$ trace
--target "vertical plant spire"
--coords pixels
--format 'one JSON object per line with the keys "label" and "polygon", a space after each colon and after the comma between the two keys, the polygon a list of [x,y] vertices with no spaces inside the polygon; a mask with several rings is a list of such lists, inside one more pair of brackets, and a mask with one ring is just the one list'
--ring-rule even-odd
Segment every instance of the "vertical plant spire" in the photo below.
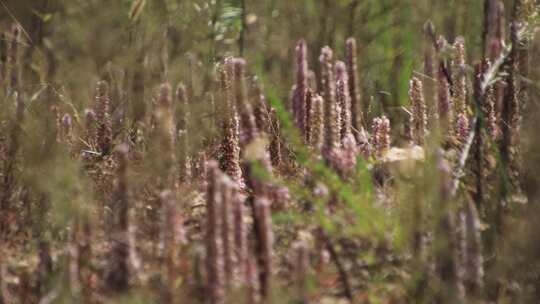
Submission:
{"label": "vertical plant spire", "polygon": [[171,109],[172,103],[172,90],[169,83],[164,83],[159,87],[159,92],[157,109],[154,114],[156,122],[156,131],[157,143],[158,153],[163,153],[160,157],[160,169],[167,173],[166,174],[162,186],[163,189],[172,189],[174,186],[174,179],[175,157],[174,153],[175,137],[175,128]]}
{"label": "vertical plant spire", "polygon": [[231,187],[232,191],[232,205],[234,236],[234,251],[236,266],[236,272],[239,276],[240,281],[246,283],[249,279],[246,268],[248,261],[248,247],[247,228],[245,224],[245,220],[246,214],[244,206],[245,196],[239,192],[238,187]]}
{"label": "vertical plant spire", "polygon": [[282,153],[281,128],[279,120],[275,109],[271,108],[269,116],[270,122],[269,121],[270,135],[270,143],[269,147],[270,157],[271,163],[274,168],[280,168],[283,162]]}
{"label": "vertical plant spire", "polygon": [[112,245],[109,260],[108,271],[105,280],[108,288],[114,292],[121,292],[127,290],[129,285],[128,260],[129,253],[128,238],[128,213],[129,209],[127,172],[128,168],[128,145],[122,144],[115,149],[115,154],[118,161],[117,176],[117,184],[114,196],[113,213]]}
{"label": "vertical plant spire", "polygon": [[427,124],[427,107],[424,98],[423,89],[423,85],[421,80],[415,77],[413,77],[410,82],[409,95],[412,105],[412,135],[414,143],[418,145],[423,145],[425,140]]}
{"label": "vertical plant spire", "polygon": [[180,183],[187,181],[190,177],[189,170],[190,168],[189,163],[188,148],[189,140],[188,136],[189,132],[188,126],[189,112],[186,89],[185,85],[183,83],[179,83],[176,90],[176,98],[177,102],[175,114],[177,142],[178,160],[178,165],[179,169],[178,176]]}
{"label": "vertical plant spire", "polygon": [[18,91],[20,86],[21,67],[20,60],[21,31],[18,25],[14,24],[12,30],[11,34],[10,55],[9,61],[10,67],[10,87],[12,91]]}
{"label": "vertical plant spire", "polygon": [[177,202],[174,191],[169,190],[165,190],[160,193],[159,197],[163,210],[162,214],[161,239],[162,245],[161,268],[162,282],[161,303],[171,303],[174,295],[174,291],[178,278],[178,274],[182,271],[181,267],[177,262],[178,256],[184,241],[183,221],[177,210],[178,210]]}
{"label": "vertical plant spire", "polygon": [[234,254],[235,248],[234,229],[233,198],[235,184],[225,175],[221,175],[219,182],[220,183],[221,207],[219,211],[221,218],[221,236],[223,249],[224,271],[224,281],[227,289],[231,288],[233,279],[235,279],[236,265],[236,255]]}
{"label": "vertical plant spire", "polygon": [[477,209],[473,201],[472,200],[468,200],[465,207],[465,234],[466,238],[465,265],[465,275],[464,282],[468,293],[474,296],[478,296],[483,287],[484,276],[483,259],[482,253],[481,224]]}
{"label": "vertical plant spire", "polygon": [[308,85],[308,74],[307,51],[307,46],[304,39],[299,40],[295,49],[296,61],[296,83],[293,89],[292,105],[294,121],[296,125],[300,130],[302,135],[305,135],[305,117],[306,113],[305,104],[306,96]]}
{"label": "vertical plant spire", "polygon": [[253,110],[255,118],[255,123],[260,134],[261,133],[269,133],[269,106],[260,84],[255,76],[252,82],[252,91],[254,96],[255,102],[255,106]]}
{"label": "vertical plant spire", "polygon": [[335,63],[336,81],[336,100],[340,110],[341,123],[340,128],[340,140],[342,144],[346,138],[352,136],[351,119],[351,103],[349,94],[348,81],[348,76],[345,63],[340,61]]}
{"label": "vertical plant spire", "polygon": [[5,89],[5,85],[7,85],[7,81],[9,78],[7,72],[8,74],[8,57],[9,59],[8,52],[9,48],[6,36],[4,32],[0,32],[0,88]]}
{"label": "vertical plant spire", "polygon": [[232,61],[234,72],[234,85],[236,105],[240,118],[241,131],[240,134],[240,145],[244,146],[252,141],[258,136],[258,132],[253,113],[252,107],[248,100],[246,83],[245,78],[245,67],[246,63],[244,59],[240,58],[234,58]]}
{"label": "vertical plant spire", "polygon": [[470,129],[468,116],[467,115],[463,113],[459,113],[457,116],[456,120],[455,129],[455,134],[458,141],[461,145],[465,144],[467,141],[469,134]]}
{"label": "vertical plant spire", "polygon": [[254,203],[254,213],[256,225],[256,249],[258,260],[260,292],[263,298],[269,296],[270,290],[270,285],[273,268],[272,266],[273,244],[273,237],[270,202],[265,196],[260,196],[255,198]]}
{"label": "vertical plant spire", "polygon": [[309,130],[309,145],[318,151],[322,148],[324,139],[324,102],[321,96],[314,94],[314,96],[310,98],[311,102],[309,118],[309,123],[307,127]]}
{"label": "vertical plant spire", "polygon": [[221,222],[220,213],[222,202],[220,192],[220,179],[221,173],[216,162],[210,160],[207,165],[208,181],[206,197],[206,234],[205,238],[206,246],[206,292],[210,303],[222,303],[224,299],[224,291],[223,252],[223,246],[221,236]]}
{"label": "vertical plant spire", "polygon": [[351,114],[351,121],[353,132],[355,136],[356,142],[360,142],[360,132],[364,127],[364,121],[362,97],[359,85],[357,62],[357,51],[356,40],[352,37],[347,39],[346,44],[346,61],[348,77],[348,84],[350,100]]}
{"label": "vertical plant spire", "polygon": [[85,139],[89,144],[91,144],[95,143],[95,138],[96,132],[95,128],[97,120],[95,112],[91,109],[85,109],[84,113]]}
{"label": "vertical plant spire", "polygon": [[321,54],[319,60],[321,64],[322,83],[323,87],[324,109],[324,134],[323,153],[328,154],[339,148],[340,128],[340,121],[339,110],[336,102],[335,93],[335,80],[332,65],[333,52],[329,47],[325,47],[321,50]]}
{"label": "vertical plant spire", "polygon": [[16,106],[16,112],[14,117],[11,122],[11,129],[9,135],[9,144],[5,155],[3,167],[3,175],[1,180],[0,205],[0,242],[2,242],[8,231],[10,226],[9,220],[12,210],[11,201],[15,186],[15,173],[17,162],[17,155],[21,147],[21,140],[22,124],[24,120],[25,112],[25,105],[18,93],[16,91],[14,95]]}
{"label": "vertical plant spire", "polygon": [[[423,46],[424,50],[423,72],[426,76],[428,80],[424,86],[426,102],[428,106],[428,114],[430,118],[433,117],[436,107],[437,95],[436,84],[435,86],[437,76],[435,70],[436,65],[435,60],[436,50],[435,45],[436,41],[435,30],[433,23],[429,20],[424,24],[423,30],[424,38]],[[431,119],[430,122],[431,125]]]}
{"label": "vertical plant spire", "polygon": [[97,124],[96,133],[96,138],[99,150],[103,154],[101,155],[106,155],[110,152],[112,139],[112,131],[109,106],[110,102],[109,95],[109,87],[106,81],[99,81],[96,86],[95,108]]}
{"label": "vertical plant spire", "polygon": [[486,90],[486,92],[483,107],[483,111],[486,116],[486,122],[489,133],[492,139],[500,139],[500,130],[498,124],[496,109],[496,93],[495,93],[498,88],[498,84],[489,86]]}
{"label": "vertical plant spire", "polygon": [[[445,72],[444,66],[440,63],[437,75],[437,80],[438,112],[440,125],[444,130],[449,131],[453,121],[453,106],[451,97],[450,92],[450,86],[449,81]],[[444,38],[441,38],[438,42],[442,45],[446,44]]]}
{"label": "vertical plant spire", "polygon": [[307,242],[305,240],[301,240],[296,243],[294,247],[295,251],[295,259],[293,262],[295,266],[295,278],[296,283],[298,298],[299,303],[309,303],[307,285],[308,281],[309,265],[310,267],[309,258],[309,254]]}
{"label": "vertical plant spire", "polygon": [[453,81],[454,88],[453,89],[454,95],[454,99],[456,115],[461,114],[466,114],[468,102],[467,101],[467,93],[466,62],[465,43],[464,38],[460,36],[461,37],[457,37],[454,43],[454,47],[456,50],[456,56],[454,64],[453,75],[454,76]]}
{"label": "vertical plant spire", "polygon": [[382,117],[377,117],[373,120],[372,129],[372,141],[371,146],[372,144],[376,157],[382,157],[390,148],[390,122],[387,117],[383,115]]}
{"label": "vertical plant spire", "polygon": [[[512,47],[511,54],[510,52],[507,65],[508,73],[506,80],[507,85],[503,101],[503,105],[502,109],[501,118],[502,140],[501,145],[501,157],[506,166],[510,165],[513,159],[513,151],[512,147],[515,146],[517,137],[516,134],[519,118],[519,110],[520,106],[518,98],[517,78],[518,70],[518,47]],[[518,30],[519,32],[519,24],[516,22],[512,22],[511,27],[511,42],[513,46],[517,46],[519,43]]]}
{"label": "vertical plant spire", "polygon": [[437,161],[437,169],[440,175],[439,184],[439,199],[440,205],[438,208],[439,212],[437,213],[438,219],[437,227],[435,233],[435,239],[436,243],[434,246],[435,250],[436,272],[438,276],[439,284],[437,295],[438,301],[452,303],[456,301],[463,302],[463,284],[458,269],[457,261],[458,257],[458,247],[456,243],[456,223],[454,211],[450,205],[451,201],[452,176],[449,165],[444,158],[440,150]]}
{"label": "vertical plant spire", "polygon": [[227,59],[219,68],[221,92],[223,100],[223,110],[222,131],[223,133],[221,145],[221,151],[222,155],[220,161],[220,168],[239,184],[243,184],[242,179],[242,174],[240,164],[239,132],[238,118],[236,112],[235,105],[233,101],[233,90],[232,81],[233,73],[231,59]]}

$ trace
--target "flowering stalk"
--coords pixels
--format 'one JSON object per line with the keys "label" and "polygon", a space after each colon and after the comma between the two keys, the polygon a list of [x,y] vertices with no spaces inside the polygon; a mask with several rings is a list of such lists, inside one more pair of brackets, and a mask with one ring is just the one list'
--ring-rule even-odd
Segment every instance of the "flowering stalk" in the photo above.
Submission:
{"label": "flowering stalk", "polygon": [[372,133],[371,144],[377,157],[382,157],[390,148],[390,122],[386,116],[377,117],[373,120],[372,127]]}
{"label": "flowering stalk", "polygon": [[112,243],[108,265],[108,271],[105,280],[109,289],[114,292],[121,292],[127,290],[129,282],[128,261],[129,254],[128,237],[128,213],[129,209],[127,172],[128,168],[128,146],[124,144],[117,147],[115,150],[116,157],[118,161],[117,176],[117,187],[114,194],[113,215]]}
{"label": "flowering stalk", "polygon": [[342,144],[346,138],[352,136],[351,123],[351,103],[349,94],[348,81],[348,77],[345,63],[339,61],[335,63],[336,83],[336,100],[340,110],[341,123],[340,128],[340,140]]}
{"label": "flowering stalk", "polygon": [[321,54],[319,60],[321,64],[322,83],[323,87],[324,109],[324,133],[323,154],[329,154],[333,151],[339,148],[340,128],[341,122],[339,114],[339,109],[336,102],[335,93],[335,80],[332,65],[332,60],[333,52],[329,47],[325,47],[321,50]]}
{"label": "flowering stalk", "polygon": [[95,142],[95,136],[96,132],[95,128],[96,122],[96,116],[95,112],[91,109],[85,109],[84,114],[84,122],[85,130],[84,132],[85,136],[85,140],[90,144],[96,143]]}
{"label": "flowering stalk", "polygon": [[21,67],[20,60],[20,51],[21,35],[21,31],[18,25],[14,25],[12,29],[12,34],[10,48],[10,55],[9,59],[10,71],[10,87],[12,91],[18,91],[20,86]]}
{"label": "flowering stalk", "polygon": [[324,101],[321,96],[316,94],[312,99],[310,110],[310,122],[309,126],[310,132],[310,145],[317,150],[320,151],[323,145],[324,135],[324,111],[323,113],[324,105],[323,105]]}
{"label": "flowering stalk", "polygon": [[0,241],[4,238],[9,229],[10,223],[8,223],[12,210],[11,201],[15,186],[15,174],[17,162],[17,155],[20,149],[20,140],[22,129],[21,127],[24,120],[25,104],[20,98],[18,93],[16,91],[14,95],[16,106],[16,111],[15,116],[12,122],[11,129],[9,135],[9,145],[4,159],[0,198]]}
{"label": "flowering stalk", "polygon": [[248,295],[247,304],[254,304],[259,303],[261,299],[260,292],[260,286],[258,274],[258,269],[256,259],[250,254],[246,260],[246,278],[247,282],[246,283],[248,291]]}
{"label": "flowering stalk", "polygon": [[306,96],[308,85],[308,75],[307,52],[307,48],[305,40],[301,39],[297,44],[295,49],[296,57],[296,83],[293,89],[292,104],[294,121],[296,125],[300,130],[301,134],[305,135],[305,116],[306,112],[305,105]]}
{"label": "flowering stalk", "polygon": [[246,63],[244,59],[240,58],[234,58],[232,61],[234,72],[234,84],[236,105],[240,118],[241,131],[240,136],[240,145],[243,147],[249,143],[258,136],[258,132],[251,105],[247,99],[247,90],[245,80],[245,67]]}
{"label": "flowering stalk", "polygon": [[177,140],[178,144],[178,177],[180,183],[186,182],[190,176],[189,172],[190,166],[189,167],[188,146],[189,141],[188,134],[188,128],[189,110],[187,98],[186,88],[183,83],[179,83],[176,90],[176,98],[177,102],[175,114]]}
{"label": "flowering stalk", "polygon": [[112,133],[109,108],[109,104],[110,102],[108,94],[109,88],[107,82],[103,81],[99,81],[96,86],[95,109],[97,123],[96,134],[96,138],[99,150],[103,155],[109,154],[111,147],[112,137]]}
{"label": "flowering stalk", "polygon": [[439,194],[440,196],[439,217],[435,237],[436,242],[435,247],[436,270],[440,284],[437,295],[439,301],[463,302],[463,292],[464,294],[463,285],[458,270],[458,266],[457,262],[458,256],[458,247],[456,243],[456,226],[455,215],[450,205],[451,199],[452,177],[448,163],[443,158],[442,153],[438,155],[437,168],[440,174]]}
{"label": "flowering stalk", "polygon": [[223,247],[221,236],[221,219],[219,215],[222,203],[220,192],[220,179],[221,173],[216,162],[210,161],[207,165],[208,178],[206,205],[207,215],[205,243],[206,241],[206,291],[210,303],[223,303],[224,298]]}
{"label": "flowering stalk", "polygon": [[159,89],[159,94],[157,102],[157,110],[154,112],[156,125],[155,134],[157,142],[156,152],[162,155],[159,158],[160,162],[159,164],[161,171],[166,173],[162,182],[161,187],[163,189],[174,189],[174,179],[175,157],[173,148],[175,145],[175,126],[173,121],[173,117],[171,109],[172,103],[172,90],[170,84],[164,82]]}
{"label": "flowering stalk", "polygon": [[498,121],[496,111],[496,92],[498,85],[496,84],[487,88],[484,101],[483,107],[483,111],[486,116],[486,122],[488,130],[490,137],[496,140],[500,137],[500,130],[498,125]]}
{"label": "flowering stalk", "polygon": [[5,33],[1,32],[0,33],[0,86],[3,90],[7,84],[8,76],[7,71],[8,73],[8,51],[9,49],[7,39]]}
{"label": "flowering stalk", "polygon": [[222,133],[221,151],[220,168],[232,178],[235,182],[242,184],[242,174],[240,166],[240,149],[238,141],[239,137],[239,130],[238,119],[233,101],[233,91],[231,79],[233,75],[232,66],[229,59],[219,68],[221,91],[224,102],[222,126]]}
{"label": "flowering stalk", "polygon": [[293,265],[295,265],[295,279],[297,287],[298,299],[299,303],[309,303],[307,287],[308,280],[309,264],[309,255],[308,246],[304,239],[295,244],[295,260]]}
{"label": "flowering stalk", "polygon": [[459,113],[456,120],[456,127],[455,134],[459,143],[462,145],[466,143],[469,135],[469,120],[467,115],[463,113]]}
{"label": "flowering stalk", "polygon": [[424,37],[424,53],[423,72],[426,76],[428,80],[424,86],[425,92],[426,102],[429,107],[428,109],[429,117],[433,117],[436,102],[437,98],[437,93],[436,87],[434,84],[436,79],[435,58],[436,49],[435,46],[436,37],[435,30],[434,26],[432,22],[428,20],[424,25],[423,31]]}
{"label": "flowering stalk", "polygon": [[234,234],[234,248],[236,267],[236,273],[240,275],[240,281],[246,283],[249,279],[246,268],[248,261],[247,232],[247,228],[245,224],[245,219],[246,215],[244,206],[245,196],[239,192],[238,187],[232,187],[232,199]]}
{"label": "flowering stalk", "polygon": [[263,196],[260,196],[255,198],[253,205],[254,207],[256,237],[256,249],[258,261],[260,290],[262,298],[269,296],[272,271],[273,239],[270,201]]}
{"label": "flowering stalk", "polygon": [[280,168],[283,162],[282,153],[281,129],[278,117],[275,109],[271,107],[270,114],[270,143],[269,147],[270,157],[272,167],[276,168]]}
{"label": "flowering stalk", "polygon": [[348,38],[346,42],[346,59],[348,78],[348,84],[350,100],[351,116],[351,121],[356,141],[359,142],[360,138],[360,130],[364,128],[364,120],[362,98],[359,83],[357,67],[357,51],[356,40],[353,38]]}
{"label": "flowering stalk", "polygon": [[467,110],[467,84],[466,71],[465,48],[465,43],[463,37],[457,37],[454,43],[454,47],[456,50],[456,57],[454,62],[453,77],[453,87],[454,99],[456,115],[462,114],[466,116]]}
{"label": "flowering stalk", "polygon": [[450,86],[446,75],[440,66],[438,73],[437,79],[438,101],[438,107],[439,121],[441,126],[443,130],[447,130],[451,124],[453,115],[452,102],[450,92]]}
{"label": "flowering stalk", "polygon": [[413,122],[411,127],[412,131],[412,137],[414,142],[418,145],[423,145],[425,141],[426,130],[427,126],[427,107],[424,99],[423,90],[423,85],[421,81],[417,77],[413,77],[410,82],[409,95],[412,105],[412,118]]}
{"label": "flowering stalk", "polygon": [[164,303],[172,302],[173,294],[179,274],[186,274],[187,266],[183,260],[184,265],[181,265],[177,262],[181,248],[185,243],[185,233],[183,227],[183,220],[177,209],[177,201],[174,192],[169,190],[165,190],[160,193],[161,204],[163,208],[161,234],[161,239],[163,250],[161,258],[162,277],[164,281],[163,285],[161,302]]}
{"label": "flowering stalk", "polygon": [[263,91],[256,79],[254,77],[252,84],[253,93],[255,101],[255,105],[253,113],[255,118],[255,123],[260,134],[261,133],[269,133],[269,113],[268,104],[266,99],[263,93]]}
{"label": "flowering stalk", "polygon": [[219,182],[220,183],[221,207],[219,213],[221,217],[221,236],[223,249],[224,271],[224,281],[227,289],[231,287],[231,282],[235,279],[236,265],[236,256],[234,253],[235,248],[234,229],[235,224],[234,220],[233,205],[233,191],[235,184],[225,175],[221,175]]}
{"label": "flowering stalk", "polygon": [[466,238],[465,265],[465,277],[464,279],[467,290],[469,294],[478,296],[483,287],[484,271],[483,265],[482,246],[480,220],[474,201],[468,200],[465,207],[465,232]]}

